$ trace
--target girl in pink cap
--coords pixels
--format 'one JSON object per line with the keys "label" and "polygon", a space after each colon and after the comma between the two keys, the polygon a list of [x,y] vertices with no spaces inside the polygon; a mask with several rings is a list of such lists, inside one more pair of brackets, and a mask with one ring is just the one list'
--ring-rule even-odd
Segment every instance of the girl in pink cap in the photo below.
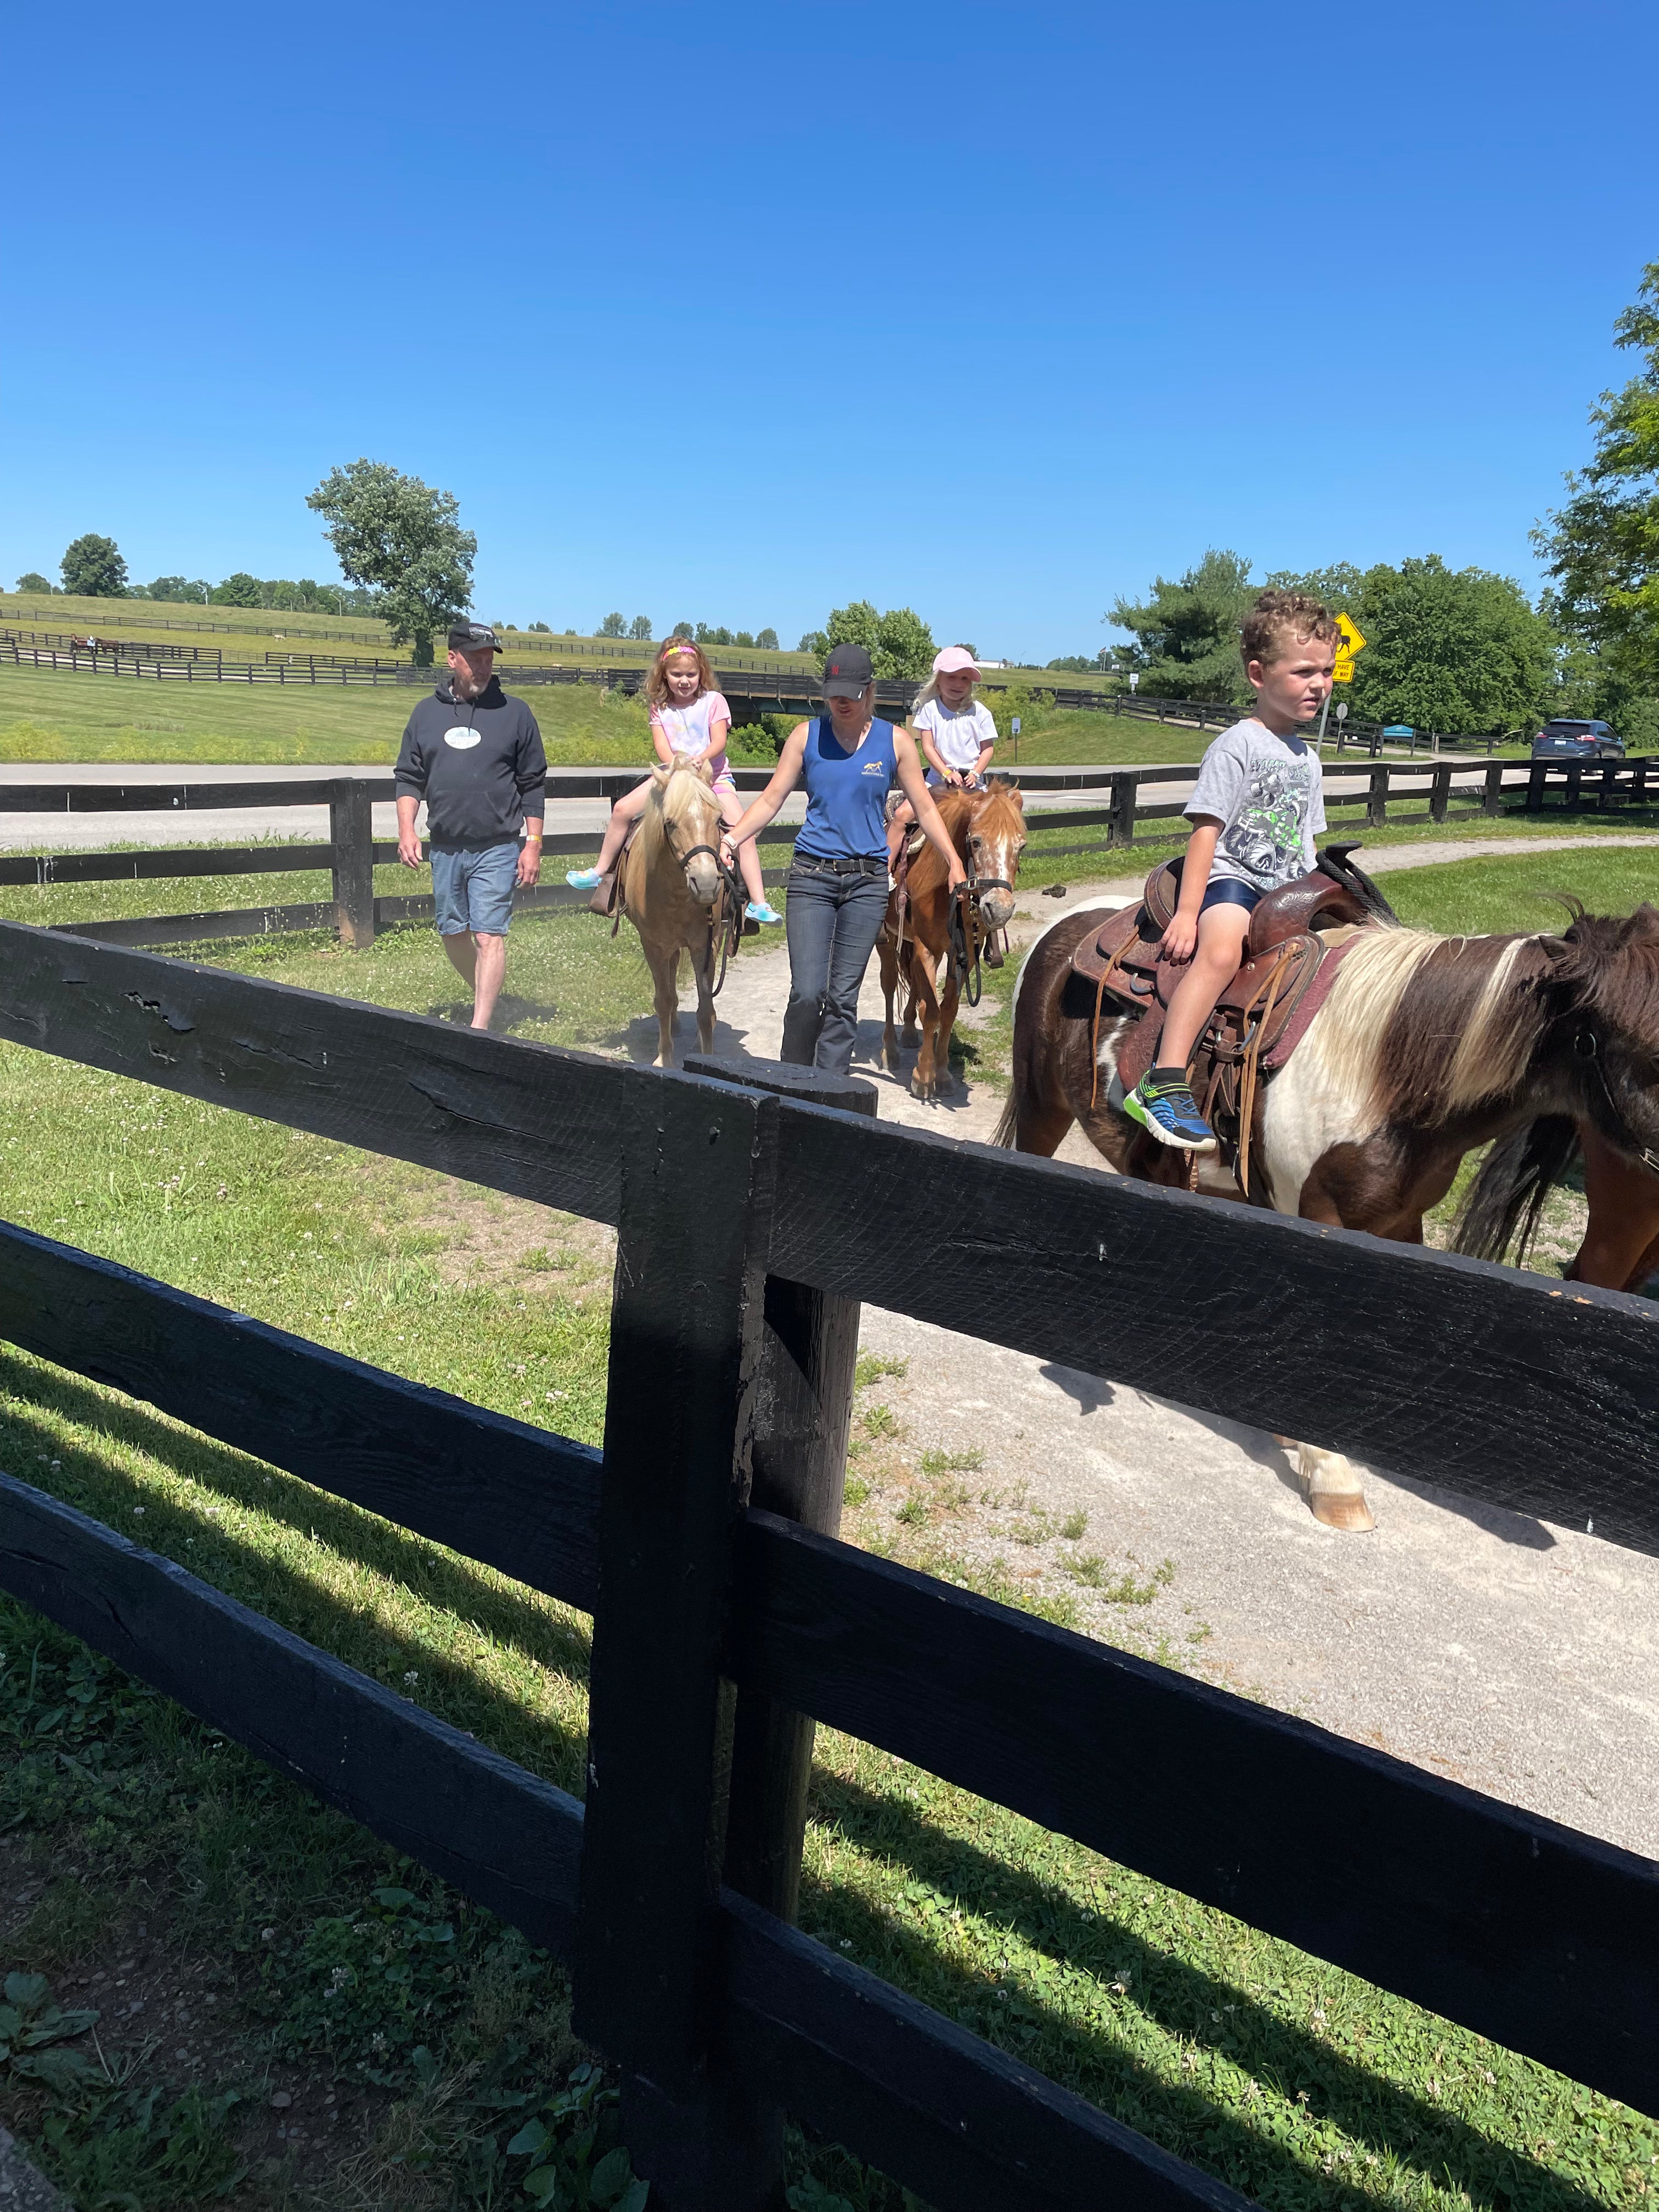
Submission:
{"label": "girl in pink cap", "polygon": [[[930,679],[915,701],[908,722],[917,735],[929,785],[981,789],[998,736],[989,708],[972,696],[981,672],[971,649],[955,645],[941,651],[933,660]],[[896,866],[897,855],[913,818],[908,802],[900,801],[889,828],[889,869]]]}
{"label": "girl in pink cap", "polygon": [[[744,812],[724,749],[731,722],[730,705],[717,688],[714,671],[701,647],[687,638],[672,637],[662,644],[644,687],[653,743],[660,762],[668,766],[677,757],[708,760],[724,822],[735,823]],[[567,872],[567,884],[578,890],[596,890],[601,875],[614,866],[630,830],[648,801],[651,787],[648,778],[614,805],[596,865],[589,869]],[[751,842],[739,848],[738,861],[748,896],[747,915],[763,924],[780,924],[783,917],[766,900],[757,854]]]}

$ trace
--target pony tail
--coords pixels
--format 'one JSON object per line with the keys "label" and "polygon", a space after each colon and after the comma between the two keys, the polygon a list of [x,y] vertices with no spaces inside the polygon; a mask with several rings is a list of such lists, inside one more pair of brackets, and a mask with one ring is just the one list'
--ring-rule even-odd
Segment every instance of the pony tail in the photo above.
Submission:
{"label": "pony tail", "polygon": [[1452,1249],[1462,1255],[1500,1262],[1514,1241],[1514,1265],[1523,1266],[1538,1230],[1546,1200],[1570,1169],[1579,1148],[1577,1129],[1570,1116],[1542,1116],[1493,1144],[1463,1200],[1455,1221]]}

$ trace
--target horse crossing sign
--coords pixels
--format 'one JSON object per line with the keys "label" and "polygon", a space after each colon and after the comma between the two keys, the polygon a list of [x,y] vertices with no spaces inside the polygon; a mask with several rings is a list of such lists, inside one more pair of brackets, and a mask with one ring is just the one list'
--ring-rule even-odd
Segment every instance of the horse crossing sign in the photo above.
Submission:
{"label": "horse crossing sign", "polygon": [[1348,684],[1353,681],[1355,656],[1365,647],[1366,641],[1346,611],[1339,614],[1336,619],[1341,639],[1334,666],[1334,682],[1340,684]]}

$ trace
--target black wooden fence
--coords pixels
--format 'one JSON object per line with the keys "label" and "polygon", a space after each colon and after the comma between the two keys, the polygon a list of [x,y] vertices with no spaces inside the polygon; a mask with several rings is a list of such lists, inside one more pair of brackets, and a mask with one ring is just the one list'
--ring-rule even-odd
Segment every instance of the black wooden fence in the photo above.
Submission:
{"label": "black wooden fence", "polygon": [[[434,903],[429,892],[375,896],[374,867],[397,860],[396,842],[374,839],[371,807],[396,795],[391,776],[164,784],[0,784],[0,813],[176,812],[244,807],[329,806],[329,842],[149,848],[123,853],[70,852],[0,855],[0,886],[331,871],[329,900],[190,912],[64,926],[112,945],[184,944],[332,926],[347,945],[367,947],[381,927],[432,916]],[[1652,759],[1594,763],[1492,762],[1483,768],[1394,763],[1352,770],[1326,764],[1325,794],[1328,809],[1364,807],[1364,826],[1500,816],[1518,796],[1529,811],[1642,806],[1659,787]],[[1026,793],[1100,791],[1101,808],[1027,809],[1030,830],[1097,831],[1080,842],[1045,846],[1048,856],[1106,855],[1174,836],[1182,816],[1182,797],[1140,802],[1141,789],[1188,782],[1192,768],[1179,764],[1129,769],[1026,769],[1017,777]],[[636,784],[643,769],[556,770],[548,787],[553,799],[616,799]],[[551,868],[552,881],[516,894],[520,908],[581,906],[587,894],[569,890]],[[599,839],[592,830],[548,833],[543,852],[549,860],[594,854]],[[793,845],[794,826],[775,823],[757,842],[769,849]],[[757,790],[768,779],[765,769],[736,768],[738,785]],[[786,868],[764,870],[769,884],[782,882]]]}
{"label": "black wooden fence", "polygon": [[[714,1063],[723,1079],[644,1070],[0,923],[0,1037],[618,1225],[604,1453],[410,1383],[21,1229],[0,1225],[0,1335],[595,1615],[586,1807],[122,1536],[10,1476],[0,1476],[0,1583],[572,1961],[579,2028],[622,2068],[629,2146],[666,2212],[755,2212],[780,2203],[779,2136],[786,2110],[952,2212],[1243,2206],[1231,2191],[792,1926],[814,1722],[842,1729],[1650,2113],[1659,2109],[1659,1866],[1364,1747],[846,1546],[836,1539],[860,1299],[1267,1428],[1291,1431],[1476,1498],[1659,1553],[1659,1308],[1492,1267],[872,1122],[867,1088],[761,1064]],[[1258,1286],[1252,1326],[1238,1327],[1238,1283]]]}

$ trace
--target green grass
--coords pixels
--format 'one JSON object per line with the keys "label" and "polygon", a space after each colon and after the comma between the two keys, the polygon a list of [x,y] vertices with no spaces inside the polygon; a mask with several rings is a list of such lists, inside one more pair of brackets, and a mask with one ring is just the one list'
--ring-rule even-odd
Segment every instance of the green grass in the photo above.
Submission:
{"label": "green grass", "polygon": [[[821,1730],[802,1918],[806,1928],[1279,2212],[1358,2203],[1551,2212],[1642,2203],[1659,2144],[1650,2124],[1536,2067],[864,1745]],[[571,2059],[559,1977],[490,1922],[236,1751],[7,1603],[0,1616],[13,1706],[0,1815],[48,1885],[20,1941],[30,1963],[50,1974],[143,1896],[179,1954],[222,1961],[251,2067],[287,2051],[309,2069],[386,2075],[371,2185],[327,2203],[471,2206],[513,2166],[489,2084],[544,2102]],[[562,1216],[10,1046],[0,1049],[0,1140],[9,1218],[402,1373],[593,1442],[601,1436],[609,1307],[605,1240]],[[587,1623],[565,1608],[104,1390],[15,1352],[0,1356],[0,1463],[172,1559],[566,1788],[581,1787]],[[515,925],[509,975],[518,1034],[612,1046],[647,1003],[637,951],[576,915]],[[406,931],[351,955],[314,936],[220,949],[222,965],[424,1012],[459,996],[429,931]],[[129,2130],[112,2166],[142,2210],[190,2201],[176,2182],[142,2179],[148,2149],[109,2083],[52,2097],[39,2084],[0,2087],[0,2107],[66,2179],[96,2171],[98,2138]],[[361,1977],[379,1946],[420,1948],[422,2010],[385,2007],[337,2024],[322,1996],[337,1967]],[[155,2051],[120,2088],[216,2100],[248,2087],[241,2076],[185,2079]],[[897,2212],[898,2195],[822,2149],[795,2159],[867,2212]],[[179,2119],[179,2157],[241,2142],[235,2111]],[[904,1540],[950,1520],[957,1454],[945,1453]],[[904,1444],[892,1409],[866,1403],[858,1425],[869,1464]],[[942,1544],[914,1557],[1009,1599],[1023,1586],[999,1567],[964,1570]],[[1085,1553],[1072,1580],[1139,1610],[1144,1575],[1125,1591]],[[866,1361],[866,1388],[898,1367]]]}
{"label": "green grass", "polygon": [[1427,866],[1387,874],[1381,885],[1402,921],[1446,933],[1553,930],[1565,927],[1569,918],[1554,895],[1572,894],[1594,913],[1624,915],[1659,895],[1659,848],[1583,848]]}

